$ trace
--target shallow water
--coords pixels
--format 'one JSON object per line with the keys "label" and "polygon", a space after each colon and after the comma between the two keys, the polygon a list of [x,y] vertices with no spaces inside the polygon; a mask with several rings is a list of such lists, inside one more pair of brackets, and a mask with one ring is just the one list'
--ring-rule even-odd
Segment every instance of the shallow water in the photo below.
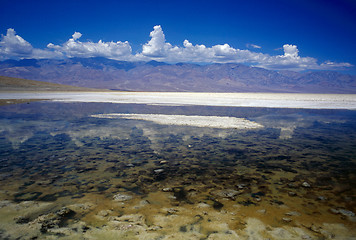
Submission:
{"label": "shallow water", "polygon": [[[89,103],[32,102],[28,104],[0,106],[0,238],[76,239],[242,239],[247,238],[294,239],[351,239],[355,236],[356,220],[354,214],[356,210],[356,111],[346,110],[288,109],[198,106],[161,106],[136,104]],[[262,127],[248,129],[199,127],[195,126],[160,124],[152,121],[120,118],[98,118],[93,116],[111,114],[129,114],[193,115],[243,118]]]}

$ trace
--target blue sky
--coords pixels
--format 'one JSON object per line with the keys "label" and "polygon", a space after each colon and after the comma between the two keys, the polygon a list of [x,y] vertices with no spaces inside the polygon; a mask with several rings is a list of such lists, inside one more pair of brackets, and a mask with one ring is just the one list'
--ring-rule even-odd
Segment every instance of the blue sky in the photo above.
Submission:
{"label": "blue sky", "polygon": [[0,59],[88,57],[101,56],[120,60],[139,61],[194,62],[206,63],[215,62],[235,62],[277,70],[285,69],[298,71],[319,70],[336,70],[356,74],[356,0],[348,0],[331,1],[325,0],[285,0],[205,1],[184,0],[178,1],[102,1],[80,0],[46,1],[38,0],[30,1],[0,0]]}

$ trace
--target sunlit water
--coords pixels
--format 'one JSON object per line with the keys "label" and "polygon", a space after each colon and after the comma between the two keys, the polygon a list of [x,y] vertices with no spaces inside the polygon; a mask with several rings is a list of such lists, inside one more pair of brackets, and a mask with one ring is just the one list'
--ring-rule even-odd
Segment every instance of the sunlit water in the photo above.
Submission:
{"label": "sunlit water", "polygon": [[[259,239],[330,239],[337,237],[353,239],[355,233],[356,161],[356,111],[346,110],[325,110],[192,106],[158,106],[138,104],[32,102],[28,104],[0,106],[0,238],[78,239],[244,239],[249,237]],[[251,122],[256,127],[238,128],[217,128],[182,125],[162,124],[142,118],[143,114],[180,115],[231,117]],[[113,113],[140,116],[132,119],[120,117],[108,118]]]}

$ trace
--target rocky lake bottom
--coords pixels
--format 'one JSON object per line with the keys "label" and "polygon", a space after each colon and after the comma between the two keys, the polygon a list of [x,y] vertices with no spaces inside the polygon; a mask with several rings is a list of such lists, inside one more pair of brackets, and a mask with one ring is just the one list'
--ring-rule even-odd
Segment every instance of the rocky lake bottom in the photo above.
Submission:
{"label": "rocky lake bottom", "polygon": [[[58,102],[40,101],[0,106],[0,239],[234,239],[356,239],[356,110],[262,108],[209,106],[167,106],[139,104]],[[226,126],[230,120],[238,120],[237,125]],[[199,125],[201,120],[210,121],[207,125]],[[188,116],[205,116],[198,120]]]}

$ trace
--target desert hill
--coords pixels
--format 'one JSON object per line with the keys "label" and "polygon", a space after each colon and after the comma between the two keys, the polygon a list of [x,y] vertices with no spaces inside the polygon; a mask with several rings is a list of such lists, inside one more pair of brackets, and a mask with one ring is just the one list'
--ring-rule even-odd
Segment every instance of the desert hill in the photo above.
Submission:
{"label": "desert hill", "polygon": [[72,86],[59,84],[40,81],[30,80],[19,78],[8,77],[4,76],[0,76],[0,91],[96,91],[96,89],[79,87]]}

